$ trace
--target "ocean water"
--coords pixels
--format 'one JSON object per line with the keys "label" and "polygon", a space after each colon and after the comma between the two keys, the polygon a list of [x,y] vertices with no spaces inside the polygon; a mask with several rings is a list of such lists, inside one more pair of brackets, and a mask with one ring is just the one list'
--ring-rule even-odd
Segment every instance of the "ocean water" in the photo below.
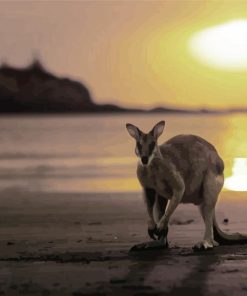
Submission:
{"label": "ocean water", "polygon": [[176,134],[195,134],[205,138],[214,145],[225,162],[226,190],[247,190],[247,116],[239,114],[231,115],[177,115],[155,114],[128,114],[120,115],[111,115],[41,116],[0,116],[0,190],[12,189],[33,191],[56,192],[127,192],[140,191],[140,186],[136,177],[136,165],[137,159],[134,153],[134,141],[128,134],[125,127],[126,121],[135,124],[144,131],[149,131],[155,123],[161,120],[166,120],[165,132],[159,139],[160,144]]}

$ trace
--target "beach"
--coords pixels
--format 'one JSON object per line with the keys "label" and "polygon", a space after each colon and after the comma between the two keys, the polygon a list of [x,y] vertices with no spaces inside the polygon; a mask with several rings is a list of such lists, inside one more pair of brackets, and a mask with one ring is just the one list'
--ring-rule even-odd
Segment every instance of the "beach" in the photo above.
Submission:
{"label": "beach", "polygon": [[[146,213],[141,193],[107,193],[103,194],[55,193],[29,192],[12,190],[1,191],[0,264],[0,295],[181,295],[188,292],[193,295],[246,295],[247,287],[247,246],[238,246],[218,247],[211,251],[195,253],[191,246],[202,239],[203,224],[197,208],[191,205],[180,205],[172,218],[169,233],[169,248],[162,250],[135,252],[128,252],[132,246],[149,240],[146,229]],[[247,225],[245,193],[223,192],[217,208],[218,221],[223,229],[230,232],[234,231],[247,232]],[[227,217],[229,221],[227,224],[220,223]]]}

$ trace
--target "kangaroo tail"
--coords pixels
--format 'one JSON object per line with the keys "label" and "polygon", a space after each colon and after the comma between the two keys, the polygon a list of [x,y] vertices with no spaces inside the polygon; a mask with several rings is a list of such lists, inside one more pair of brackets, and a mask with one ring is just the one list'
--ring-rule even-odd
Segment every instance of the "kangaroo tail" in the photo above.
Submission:
{"label": "kangaroo tail", "polygon": [[221,245],[232,245],[243,244],[247,244],[247,235],[236,233],[229,234],[222,231],[217,223],[216,217],[214,213],[213,224],[214,236],[214,240],[220,244]]}

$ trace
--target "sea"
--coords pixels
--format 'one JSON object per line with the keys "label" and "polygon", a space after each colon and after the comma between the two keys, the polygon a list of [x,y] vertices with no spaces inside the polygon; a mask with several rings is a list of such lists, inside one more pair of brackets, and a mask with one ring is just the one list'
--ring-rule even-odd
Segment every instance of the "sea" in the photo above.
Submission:
{"label": "sea", "polygon": [[171,114],[158,113],[154,114],[144,114],[64,115],[56,115],[0,116],[0,191],[11,189],[27,191],[56,192],[133,192],[142,190],[136,178],[136,170],[137,158],[134,153],[135,145],[134,141],[127,132],[125,125],[131,123],[136,125],[145,132],[151,130],[155,123],[161,120],[166,120],[165,131],[159,139],[160,144],[172,137],[179,134],[193,134],[201,136],[214,145],[225,162],[225,183],[224,190],[247,191],[247,114]]}

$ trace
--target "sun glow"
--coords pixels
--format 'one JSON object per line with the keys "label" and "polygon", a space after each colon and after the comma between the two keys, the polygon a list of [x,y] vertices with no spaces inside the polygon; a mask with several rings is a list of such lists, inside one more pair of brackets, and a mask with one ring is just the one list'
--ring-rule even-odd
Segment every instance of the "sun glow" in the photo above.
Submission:
{"label": "sun glow", "polygon": [[226,178],[224,186],[226,189],[236,191],[247,191],[247,158],[235,158],[234,161],[232,172],[232,176]]}
{"label": "sun glow", "polygon": [[203,63],[213,67],[222,69],[227,70],[247,70],[247,20],[243,19],[235,20],[223,24],[208,28],[199,32],[194,34],[189,40],[189,49],[193,56]]}

